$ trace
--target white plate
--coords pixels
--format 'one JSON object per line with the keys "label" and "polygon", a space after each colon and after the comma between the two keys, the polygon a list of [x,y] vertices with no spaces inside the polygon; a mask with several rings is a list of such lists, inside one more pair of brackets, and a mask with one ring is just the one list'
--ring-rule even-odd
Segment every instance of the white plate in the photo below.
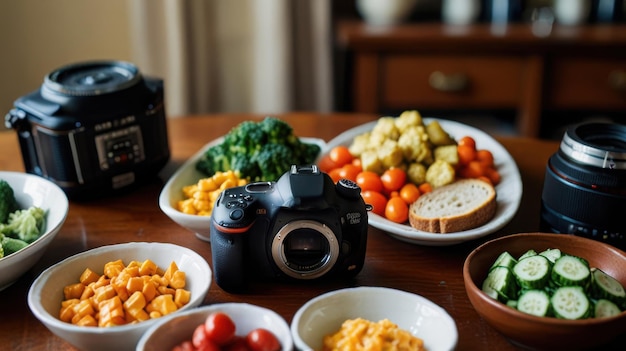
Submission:
{"label": "white plate", "polygon": [[[522,185],[521,176],[514,160],[505,148],[488,134],[476,128],[460,123],[447,120],[437,119],[445,131],[457,140],[465,136],[470,136],[474,138],[479,149],[487,149],[492,152],[496,167],[501,176],[501,182],[496,186],[497,196],[497,210],[493,219],[483,226],[460,232],[442,234],[438,233],[431,233],[417,230],[406,224],[398,224],[373,213],[369,213],[369,224],[387,232],[392,236],[400,240],[411,243],[428,246],[443,246],[452,245],[479,238],[499,230],[509,222],[517,212],[521,201],[522,191]],[[350,145],[355,136],[372,130],[377,121],[373,121],[353,128],[342,133],[327,143],[324,153],[339,145]],[[429,123],[434,118],[423,118],[425,124]]]}
{"label": "white plate", "polygon": [[[159,196],[159,205],[162,211],[174,221],[183,227],[195,233],[198,238],[205,241],[210,241],[210,217],[186,214],[177,210],[176,205],[178,201],[183,200],[182,187],[197,183],[197,181],[208,176],[196,169],[196,164],[203,156],[209,148],[222,142],[223,136],[210,142],[204,146],[186,161],[183,165],[178,168],[165,184]],[[321,150],[325,150],[326,143],[321,139],[315,138],[301,137],[300,140],[307,143],[319,145]]]}
{"label": "white plate", "polygon": [[424,297],[406,291],[383,287],[362,286],[353,288],[346,288],[333,291],[320,295],[308,301],[298,309],[293,318],[291,325],[292,337],[297,350],[306,351],[321,350],[324,337],[339,330],[343,322],[349,319],[361,318],[374,322],[384,319],[388,319],[402,329],[423,340],[425,348],[429,351],[450,351],[455,349],[458,341],[458,332],[456,323],[446,310]]}

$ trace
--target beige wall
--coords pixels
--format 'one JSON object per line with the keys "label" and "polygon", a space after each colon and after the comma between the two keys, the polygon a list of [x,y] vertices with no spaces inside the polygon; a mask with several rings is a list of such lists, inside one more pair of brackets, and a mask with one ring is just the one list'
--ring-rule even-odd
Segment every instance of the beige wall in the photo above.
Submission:
{"label": "beige wall", "polygon": [[46,74],[66,64],[95,59],[114,59],[131,61],[131,50],[129,30],[128,0],[19,0],[15,1],[0,1],[0,114],[1,120],[0,129],[4,128],[4,116],[12,107],[15,99],[40,87]]}

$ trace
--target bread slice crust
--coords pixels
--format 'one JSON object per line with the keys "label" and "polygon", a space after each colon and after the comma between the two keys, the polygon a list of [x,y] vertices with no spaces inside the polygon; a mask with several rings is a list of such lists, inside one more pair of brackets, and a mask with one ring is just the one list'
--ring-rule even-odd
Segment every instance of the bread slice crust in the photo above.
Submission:
{"label": "bread slice crust", "polygon": [[496,190],[490,183],[477,179],[460,179],[453,183],[435,189],[431,192],[422,195],[410,206],[409,215],[410,226],[418,230],[435,233],[453,233],[476,228],[490,221],[495,215],[497,207]]}

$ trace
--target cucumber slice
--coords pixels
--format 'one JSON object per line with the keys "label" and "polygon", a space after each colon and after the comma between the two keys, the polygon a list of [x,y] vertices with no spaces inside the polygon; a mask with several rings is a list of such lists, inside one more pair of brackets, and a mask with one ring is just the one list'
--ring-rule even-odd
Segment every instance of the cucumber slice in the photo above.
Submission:
{"label": "cucumber slice", "polygon": [[545,257],[540,255],[536,255],[532,256],[528,256],[519,260],[517,264],[513,267],[513,272],[516,278],[518,285],[524,289],[543,289],[547,284],[550,278],[551,264],[549,260]]}
{"label": "cucumber slice", "polygon": [[600,299],[595,302],[594,314],[595,318],[602,318],[611,317],[620,314],[621,312],[620,308],[613,302],[609,300],[605,299]]}
{"label": "cucumber slice", "polygon": [[578,286],[568,286],[556,289],[550,300],[555,317],[563,319],[575,320],[587,318],[591,315],[591,304],[582,287]]}
{"label": "cucumber slice", "polygon": [[537,252],[535,250],[531,249],[527,251],[518,258],[518,261],[524,259],[524,258],[537,255]]}
{"label": "cucumber slice", "polygon": [[619,281],[608,274],[597,268],[593,268],[592,271],[592,293],[595,298],[600,299],[606,299],[611,301],[623,307],[626,302],[626,291]]}
{"label": "cucumber slice", "polygon": [[591,273],[587,261],[579,257],[568,255],[564,255],[557,259],[552,269],[551,277],[554,283],[558,286],[581,286],[587,288],[591,278]]}
{"label": "cucumber slice", "polygon": [[543,290],[527,290],[521,294],[518,300],[517,309],[522,312],[533,315],[542,317],[549,316],[551,312],[551,308],[550,299],[549,295]]}
{"label": "cucumber slice", "polygon": [[553,263],[555,263],[557,259],[561,257],[562,255],[560,249],[547,249],[543,251],[538,254],[541,255],[547,258]]}
{"label": "cucumber slice", "polygon": [[513,267],[517,262],[517,260],[508,252],[506,251],[501,253],[490,268],[490,270],[494,268],[494,267],[501,266],[506,267],[510,269],[514,268]]}
{"label": "cucumber slice", "polygon": [[490,270],[482,286],[482,291],[493,297],[495,291],[496,299],[505,303],[509,300],[516,298],[517,287],[515,283],[515,278],[512,273],[507,267],[497,266]]}

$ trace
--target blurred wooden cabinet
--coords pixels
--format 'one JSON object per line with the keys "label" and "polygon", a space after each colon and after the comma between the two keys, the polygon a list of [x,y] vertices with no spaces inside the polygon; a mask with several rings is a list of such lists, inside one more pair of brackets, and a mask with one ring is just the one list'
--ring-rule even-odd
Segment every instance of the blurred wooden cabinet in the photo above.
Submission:
{"label": "blurred wooden cabinet", "polygon": [[369,26],[358,21],[339,21],[336,30],[336,44],[345,59],[345,86],[351,110],[369,113],[403,109],[458,110],[514,109],[516,116],[515,121],[518,134],[533,137],[539,136],[542,118],[549,118],[547,111],[584,109],[590,111],[626,112],[626,25],[593,25],[578,27],[554,27],[549,36],[535,36],[529,24],[517,24],[500,27],[483,24],[464,27],[447,26],[439,23],[418,23],[384,28]]}

